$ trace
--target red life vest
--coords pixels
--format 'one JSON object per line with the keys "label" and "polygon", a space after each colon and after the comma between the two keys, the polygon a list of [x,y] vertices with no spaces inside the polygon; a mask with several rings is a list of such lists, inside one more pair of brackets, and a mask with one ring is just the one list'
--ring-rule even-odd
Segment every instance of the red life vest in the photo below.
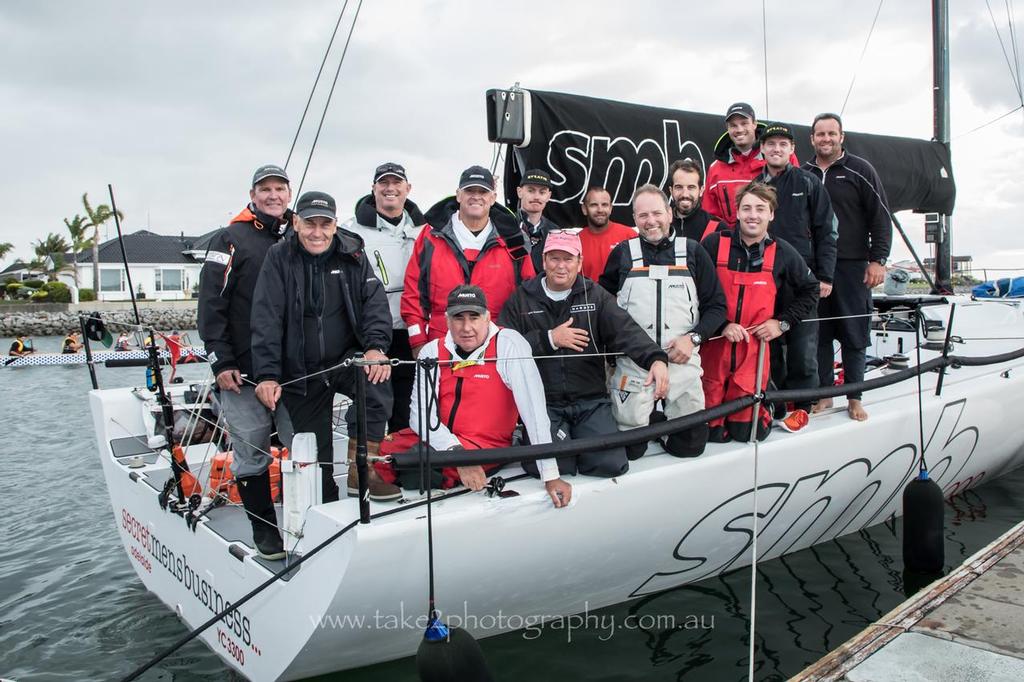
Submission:
{"label": "red life vest", "polygon": [[489,341],[485,350],[482,364],[471,362],[448,362],[454,358],[441,340],[438,346],[439,376],[439,418],[467,449],[510,446],[512,434],[519,416],[513,394],[498,372],[496,363],[498,331]]}
{"label": "red life vest", "polygon": [[726,298],[727,306],[727,319],[746,328],[762,323],[773,317],[776,297],[776,287],[773,274],[776,246],[774,241],[764,249],[763,262],[760,272],[742,272],[730,270],[727,266],[731,249],[731,238],[723,234],[720,237],[716,262],[716,270]]}

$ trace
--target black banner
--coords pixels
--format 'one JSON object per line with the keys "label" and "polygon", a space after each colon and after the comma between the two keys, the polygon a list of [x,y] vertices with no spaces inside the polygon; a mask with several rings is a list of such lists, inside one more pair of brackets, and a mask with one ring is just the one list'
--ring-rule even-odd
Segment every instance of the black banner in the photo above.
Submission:
{"label": "black banner", "polygon": [[[521,147],[509,147],[504,172],[505,193],[514,208],[516,201],[516,187],[523,171],[539,167],[550,172],[554,185],[552,198],[545,213],[560,226],[580,226],[583,222],[580,204],[587,187],[600,184],[610,191],[614,207],[613,220],[633,224],[629,203],[633,190],[647,181],[668,190],[667,170],[673,161],[688,157],[703,163],[705,170],[714,161],[713,148],[726,129],[721,115],[688,112],[552,92],[530,91],[530,114],[527,143]],[[847,132],[845,146],[850,152],[868,159],[877,169],[887,193],[891,209],[952,213],[955,191],[948,151],[939,143],[909,138]],[[809,126],[788,123],[795,133],[798,158],[802,161],[813,157]]]}

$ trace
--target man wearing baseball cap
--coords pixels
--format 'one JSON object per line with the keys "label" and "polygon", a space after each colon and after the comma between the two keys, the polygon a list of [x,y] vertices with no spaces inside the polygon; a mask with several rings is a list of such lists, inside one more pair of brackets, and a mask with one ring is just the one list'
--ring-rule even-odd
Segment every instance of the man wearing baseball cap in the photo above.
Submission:
{"label": "man wearing baseball cap", "polygon": [[[724,115],[727,130],[716,143],[714,152],[715,160],[708,169],[702,206],[704,210],[730,225],[736,224],[736,195],[748,182],[759,175],[765,164],[761,151],[759,139],[766,125],[757,121],[753,107],[745,102],[736,102],[729,107]],[[799,164],[794,154],[791,161],[794,166]]]}
{"label": "man wearing baseball cap", "polygon": [[[340,498],[333,476],[333,403],[336,392],[355,397],[356,372],[366,373],[366,426],[369,455],[376,456],[392,406],[389,364],[340,367],[341,362],[361,352],[368,361],[388,361],[385,351],[391,344],[392,322],[383,284],[374,276],[358,235],[337,230],[335,199],[325,192],[305,192],[297,203],[292,232],[268,252],[256,289],[253,305],[252,346],[257,398],[269,409],[279,411],[282,402],[285,409],[280,429],[287,445],[294,433],[312,432],[316,435],[318,460],[322,470],[322,500],[329,503]],[[369,499],[384,501],[402,496],[400,490],[381,481],[371,469]],[[347,486],[350,495],[358,494],[354,439],[350,438]],[[357,432],[355,409],[346,414],[349,435]]]}
{"label": "man wearing baseball cap", "polygon": [[519,202],[518,216],[520,220],[520,226],[527,238],[526,246],[529,250],[534,269],[538,272],[542,270],[542,254],[544,238],[551,231],[560,228],[542,214],[551,197],[552,184],[549,174],[541,168],[525,171],[517,189],[517,195]]}
{"label": "man wearing baseball cap", "polygon": [[[828,194],[819,178],[811,172],[790,163],[794,147],[794,138],[791,129],[783,124],[774,124],[765,128],[761,138],[761,148],[766,164],[758,181],[776,189],[778,205],[768,231],[773,238],[785,240],[796,249],[819,283],[820,297],[825,299],[831,294],[837,251],[837,224]],[[818,388],[817,346],[818,326],[817,321],[802,321],[785,332],[784,336],[771,343],[771,363],[772,379],[780,389]],[[803,402],[795,405],[794,413],[782,420],[781,426],[790,431],[797,431],[807,424],[812,402]],[[791,293],[784,290],[781,297],[783,301],[791,297]]]}
{"label": "man wearing baseball cap", "polygon": [[534,269],[525,246],[525,237],[514,214],[496,203],[495,180],[490,171],[482,166],[470,166],[460,176],[456,196],[438,202],[425,214],[428,225],[419,235],[406,270],[400,312],[408,328],[409,339],[414,356],[427,341],[443,338],[447,330],[445,311],[448,294],[459,284],[476,284],[486,293],[492,317],[496,317],[501,307],[518,284],[534,275]]}
{"label": "man wearing baseball cap", "polygon": [[[517,421],[521,420],[532,444],[551,443],[550,423],[544,408],[544,388],[529,345],[518,332],[495,325],[492,321],[485,293],[479,286],[463,284],[456,287],[447,295],[446,312],[449,326],[444,338],[430,341],[421,349],[420,358],[438,360],[438,381],[426,387],[417,386],[413,393],[411,431],[418,438],[425,438],[427,428],[431,447],[440,450],[468,450],[510,446]],[[449,488],[462,484],[475,491],[483,490],[489,476],[502,467],[484,462],[479,465],[442,469],[440,480],[433,480],[432,485]],[[558,466],[553,458],[538,462],[545,488],[555,507],[565,507],[571,499],[572,487],[560,478]],[[402,475],[403,486],[420,488],[418,472]],[[384,479],[395,480],[396,473],[389,467],[379,466]],[[422,391],[432,391],[425,404],[419,399]],[[396,442],[407,439],[396,433]],[[430,414],[425,414],[428,405],[433,406]]]}
{"label": "man wearing baseball cap", "polygon": [[[412,360],[408,330],[401,316],[400,305],[404,284],[406,267],[412,255],[415,243],[426,221],[418,206],[408,197],[412,188],[405,167],[395,162],[385,162],[376,167],[373,173],[370,193],[357,201],[354,218],[341,227],[358,235],[363,239],[365,252],[374,272],[383,285],[388,299],[393,322],[392,343],[387,352],[389,357],[404,360]],[[392,367],[391,381],[394,397],[394,408],[388,423],[388,432],[395,432],[409,426],[409,406],[415,370],[411,363]]]}
{"label": "man wearing baseball cap", "polygon": [[261,556],[271,559],[284,558],[284,551],[271,496],[269,474],[271,435],[273,428],[272,414],[257,400],[254,390],[251,345],[251,307],[258,276],[268,250],[280,240],[289,226],[291,193],[287,171],[273,163],[259,166],[253,173],[248,205],[211,239],[199,280],[198,327],[216,383],[215,393],[230,436],[233,453],[232,470],[253,529],[254,543]]}
{"label": "man wearing baseball cap", "polygon": [[[618,432],[607,390],[604,353],[621,352],[646,373],[640,384],[653,388],[652,399],[663,399],[668,393],[668,356],[618,304],[612,295],[581,274],[582,245],[578,235],[560,230],[549,234],[544,245],[544,273],[526,282],[509,298],[501,313],[500,324],[519,331],[528,341],[542,376],[553,437],[556,441],[605,435]],[[560,473],[613,477],[625,473],[629,467],[625,448],[619,447],[587,452],[575,457],[558,458]],[[524,463],[524,468],[536,476],[538,469],[530,463]]]}

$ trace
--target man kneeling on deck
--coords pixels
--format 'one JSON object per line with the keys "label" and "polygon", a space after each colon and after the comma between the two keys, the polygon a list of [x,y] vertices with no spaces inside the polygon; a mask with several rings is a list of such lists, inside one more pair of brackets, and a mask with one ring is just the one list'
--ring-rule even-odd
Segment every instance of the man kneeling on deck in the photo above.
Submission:
{"label": "man kneeling on deck", "polygon": [[[501,314],[501,323],[521,332],[529,343],[543,379],[548,411],[555,440],[564,440],[595,437],[617,432],[607,389],[604,353],[620,353],[628,357],[647,373],[641,385],[653,387],[653,400],[664,399],[668,391],[667,353],[658,347],[606,290],[581,274],[582,250],[580,237],[565,231],[549,233],[543,249],[544,273],[523,283],[506,302]],[[558,465],[562,474],[580,474],[611,478],[626,473],[629,467],[625,447],[589,451],[574,457],[559,458]],[[533,475],[537,471],[527,462],[523,467]]]}
{"label": "man kneeling on deck", "polygon": [[[421,387],[423,372],[417,372],[410,411],[410,430],[422,438],[421,420],[428,424],[431,449],[437,450],[467,450],[510,446],[517,421],[521,418],[532,444],[551,443],[550,424],[545,407],[543,385],[528,342],[515,330],[501,328],[492,323],[483,289],[474,285],[461,285],[452,290],[447,299],[446,313],[448,330],[443,338],[427,342],[420,351],[419,360],[438,359],[438,379],[435,386]],[[489,475],[501,467],[483,463],[479,465],[442,469],[441,488],[452,488],[460,483],[475,491],[484,489]],[[545,487],[555,507],[563,507],[571,500],[572,486],[559,478],[558,465],[553,458],[538,461]],[[380,464],[377,469],[385,480],[395,480],[394,469]],[[429,405],[436,405],[436,411],[420,404],[422,387]],[[396,442],[408,436],[408,429],[395,434]]]}
{"label": "man kneeling on deck", "polygon": [[[713,261],[696,241],[672,232],[668,197],[657,187],[648,183],[637,188],[632,200],[635,223],[640,235],[619,243],[611,253],[599,283],[617,297],[618,304],[645,330],[650,339],[668,352],[669,386],[662,413],[668,420],[689,415],[704,409],[701,362],[698,347],[724,324],[726,306]],[[647,372],[628,358],[618,358],[609,384],[612,409],[621,431],[649,425],[656,405],[653,387],[643,385]],[[708,424],[702,423],[687,430],[669,435],[664,441],[665,450],[677,457],[691,457],[703,454],[708,436]],[[637,459],[645,453],[647,443],[627,447],[628,458]]]}
{"label": "man kneeling on deck", "polygon": [[[777,202],[775,188],[752,181],[737,193],[737,222],[735,230],[711,234],[702,241],[703,248],[715,259],[718,275],[725,294],[727,323],[721,331],[721,338],[712,339],[702,349],[704,373],[703,379],[706,408],[755,393],[758,370],[759,345],[777,338],[811,314],[817,304],[819,285],[800,254],[789,243],[768,237],[768,227],[773,218]],[[749,441],[754,408],[747,408],[725,418],[709,422],[711,442]],[[757,438],[762,441],[771,430],[771,414],[763,405],[758,416]],[[786,310],[776,311],[776,293],[785,281],[793,293]],[[766,387],[770,377],[769,353],[766,348],[761,371],[761,388]]]}

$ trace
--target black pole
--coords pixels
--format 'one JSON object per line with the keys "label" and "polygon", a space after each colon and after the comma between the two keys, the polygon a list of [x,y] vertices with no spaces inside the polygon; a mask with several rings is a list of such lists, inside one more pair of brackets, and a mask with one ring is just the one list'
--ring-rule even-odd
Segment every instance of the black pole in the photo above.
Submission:
{"label": "black pole", "polygon": [[[948,358],[950,349],[953,321],[955,312],[956,304],[952,303],[950,307],[950,311],[947,323],[946,332],[943,344],[942,356],[944,359]],[[940,397],[947,368],[944,364],[940,369],[937,381],[935,395]]]}
{"label": "black pole", "polygon": [[369,475],[367,457],[366,408],[366,384],[365,367],[359,363],[363,358],[363,354],[359,353],[353,357],[356,362],[354,366],[356,390],[356,420],[357,432],[356,463],[358,478],[360,524],[368,524],[370,520],[370,509],[368,493],[368,485]]}
{"label": "black pole", "polygon": [[[933,56],[933,85],[934,139],[945,146],[950,156],[949,59],[949,45],[948,0],[932,0]],[[952,291],[951,274],[952,267],[951,246],[951,236],[952,216],[942,214],[939,218],[939,227],[935,245],[935,281],[933,293],[947,293]]]}
{"label": "black pole", "polygon": [[[136,325],[141,325],[141,320],[136,301],[129,267],[118,213],[111,184],[108,183],[108,190],[111,202],[111,208],[118,236],[119,243],[131,301],[135,317],[135,321]],[[155,343],[155,337],[153,339]]]}
{"label": "black pole", "polygon": [[82,335],[87,362],[89,372],[93,389],[97,391],[99,387],[91,351],[90,340],[86,332],[85,319],[81,314],[79,317],[80,328]]}
{"label": "black pole", "polygon": [[182,487],[181,475],[183,471],[182,465],[178,463],[174,456],[173,419],[173,409],[169,398],[165,390],[161,372],[158,351],[155,341],[155,330],[151,327],[148,332],[153,341],[148,348],[154,381],[157,391],[158,401],[160,405],[164,423],[165,437],[168,449],[171,454],[171,468],[178,495],[179,503],[184,504],[187,500]]}

